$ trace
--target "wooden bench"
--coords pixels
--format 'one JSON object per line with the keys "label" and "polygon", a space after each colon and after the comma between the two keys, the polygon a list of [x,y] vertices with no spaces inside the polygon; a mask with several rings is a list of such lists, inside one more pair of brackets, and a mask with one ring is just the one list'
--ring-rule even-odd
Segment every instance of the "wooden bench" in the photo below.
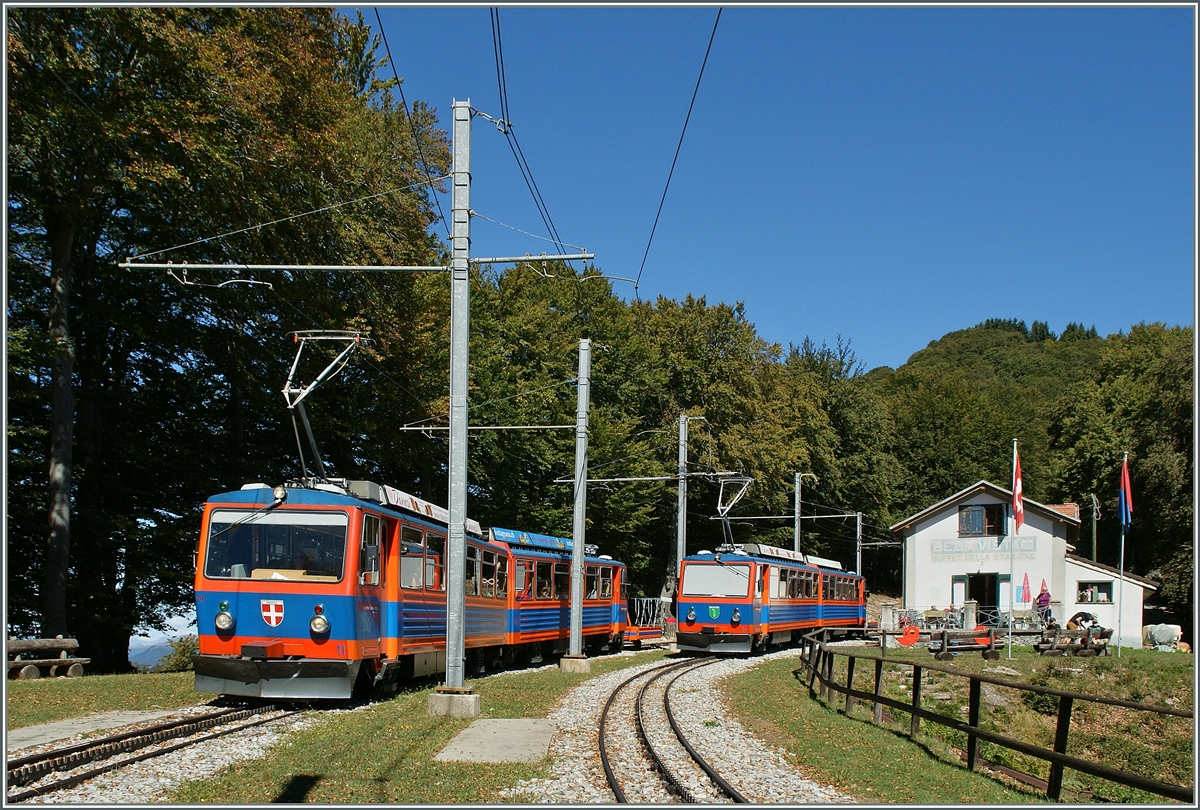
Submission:
{"label": "wooden bench", "polygon": [[70,655],[70,651],[77,650],[79,645],[76,639],[59,637],[52,639],[9,639],[6,643],[7,677],[29,680],[41,678],[44,674],[50,677],[61,675],[68,677],[80,677],[83,673],[83,665],[90,663],[90,658],[81,658]]}
{"label": "wooden bench", "polygon": [[1108,642],[1112,634],[1112,629],[1094,627],[1074,630],[1055,627],[1044,630],[1039,640],[1034,642],[1034,649],[1042,655],[1053,656],[1062,656],[1068,654],[1084,657],[1090,657],[1109,654]]}

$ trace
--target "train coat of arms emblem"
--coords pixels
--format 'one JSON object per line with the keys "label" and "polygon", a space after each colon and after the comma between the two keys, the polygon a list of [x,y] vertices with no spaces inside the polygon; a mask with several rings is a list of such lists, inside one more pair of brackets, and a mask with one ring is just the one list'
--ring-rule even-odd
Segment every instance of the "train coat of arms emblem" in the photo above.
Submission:
{"label": "train coat of arms emblem", "polygon": [[714,619],[719,618],[720,608],[716,606],[710,606],[708,609],[709,616]]}
{"label": "train coat of arms emblem", "polygon": [[266,624],[271,627],[277,627],[282,623],[284,615],[284,604],[282,600],[260,600],[261,614]]}

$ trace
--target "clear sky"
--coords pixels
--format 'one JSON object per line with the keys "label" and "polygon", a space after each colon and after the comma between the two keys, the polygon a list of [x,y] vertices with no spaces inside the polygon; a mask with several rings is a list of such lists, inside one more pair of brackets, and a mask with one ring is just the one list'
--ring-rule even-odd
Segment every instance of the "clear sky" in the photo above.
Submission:
{"label": "clear sky", "polygon": [[[1047,321],[1056,333],[1073,320],[1109,335],[1143,320],[1192,325],[1194,296],[1194,60],[1192,8],[1074,8],[732,7],[722,16],[638,293],[641,298],[706,296],[709,302],[743,302],[761,337],[783,345],[848,339],[864,366],[899,365],[933,339],[992,317]],[[561,239],[595,253],[597,266],[608,275],[636,277],[718,8],[503,8],[499,12],[509,107],[515,131]],[[379,7],[406,97],[430,102],[448,130],[453,97],[495,117],[501,114],[488,7]],[[541,235],[547,234],[504,137],[483,119],[474,119],[472,208],[489,218]],[[477,218],[472,225],[474,256],[554,252],[554,246]],[[631,299],[632,284],[615,282],[616,293]],[[375,7],[358,7],[374,27]]]}

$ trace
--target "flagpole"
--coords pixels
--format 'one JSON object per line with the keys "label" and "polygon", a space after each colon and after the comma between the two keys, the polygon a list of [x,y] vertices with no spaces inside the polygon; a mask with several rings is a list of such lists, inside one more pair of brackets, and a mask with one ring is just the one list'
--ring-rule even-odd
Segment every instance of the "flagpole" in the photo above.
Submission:
{"label": "flagpole", "polygon": [[[1007,655],[1008,659],[1012,659],[1012,628],[1014,621],[1014,572],[1015,568],[1014,563],[1015,526],[1016,516],[1014,508],[1010,525],[1014,527],[1009,537],[1010,555],[1010,578],[1009,582],[1010,600],[1008,616],[1008,650]],[[1013,438],[1013,457],[1012,472],[1010,480],[1014,489],[1013,496],[1014,504],[1015,500],[1017,451],[1017,439]]]}
{"label": "flagpole", "polygon": [[[1117,655],[1121,658],[1121,653],[1123,601],[1123,594],[1124,576],[1123,569],[1126,529],[1124,520],[1121,520],[1121,536],[1119,569],[1120,573],[1118,600]],[[1130,494],[1125,491],[1124,477],[1127,466],[1128,451],[1126,451],[1123,458],[1122,477],[1120,489],[1122,499],[1128,498]],[[1118,505],[1118,515],[1122,514],[1122,504]]]}

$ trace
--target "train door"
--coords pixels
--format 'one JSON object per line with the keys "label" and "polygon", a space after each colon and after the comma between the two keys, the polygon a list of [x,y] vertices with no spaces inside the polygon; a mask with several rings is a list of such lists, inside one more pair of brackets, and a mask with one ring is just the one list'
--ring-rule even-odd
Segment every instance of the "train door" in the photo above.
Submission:
{"label": "train door", "polygon": [[752,608],[752,614],[751,623],[755,628],[759,628],[763,621],[763,614],[764,592],[766,590],[770,566],[758,562],[757,566],[758,570],[755,579],[755,584]]}
{"label": "train door", "polygon": [[356,638],[359,643],[359,656],[365,659],[379,658],[383,637],[382,607],[384,594],[381,547],[383,540],[383,522],[378,515],[363,512],[360,542],[356,606]]}

